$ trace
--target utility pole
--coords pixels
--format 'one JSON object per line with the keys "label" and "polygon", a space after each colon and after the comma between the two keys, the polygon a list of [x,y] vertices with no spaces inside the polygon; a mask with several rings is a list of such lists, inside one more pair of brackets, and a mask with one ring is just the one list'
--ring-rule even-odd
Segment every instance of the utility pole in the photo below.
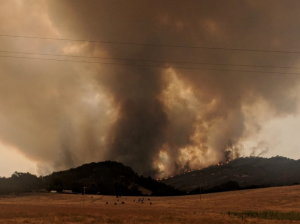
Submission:
{"label": "utility pole", "polygon": [[83,206],[84,208],[85,196],[85,189],[88,188],[84,186],[83,189]]}
{"label": "utility pole", "polygon": [[201,182],[200,175],[198,176],[199,186],[199,190],[200,196],[199,194],[200,200],[201,202]]}
{"label": "utility pole", "polygon": [[201,183],[200,185],[200,202],[201,200]]}

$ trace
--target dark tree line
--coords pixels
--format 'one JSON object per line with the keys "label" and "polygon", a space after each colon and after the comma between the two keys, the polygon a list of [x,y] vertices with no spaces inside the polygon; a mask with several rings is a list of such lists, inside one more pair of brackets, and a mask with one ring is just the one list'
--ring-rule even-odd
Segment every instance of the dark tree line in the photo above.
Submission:
{"label": "dark tree line", "polygon": [[175,195],[181,195],[186,193],[175,189],[174,188],[163,183],[158,182],[150,177],[146,178],[135,173],[131,168],[120,163],[109,161],[104,162],[85,164],[76,168],[64,171],[56,172],[44,177],[38,177],[29,173],[19,173],[15,172],[10,178],[0,178],[0,194],[17,193],[45,191],[56,190],[54,191],[61,192],[64,190],[71,190],[75,193],[82,193],[84,185],[86,188],[86,194],[92,194],[117,195],[133,195],[137,196],[143,194],[139,187],[143,187],[153,192],[152,195],[160,196]]}
{"label": "dark tree line", "polygon": [[44,183],[43,179],[29,173],[25,173],[15,172],[11,177],[7,178],[4,177],[0,178],[0,194],[18,193],[31,192],[35,192],[41,190],[43,187]]}

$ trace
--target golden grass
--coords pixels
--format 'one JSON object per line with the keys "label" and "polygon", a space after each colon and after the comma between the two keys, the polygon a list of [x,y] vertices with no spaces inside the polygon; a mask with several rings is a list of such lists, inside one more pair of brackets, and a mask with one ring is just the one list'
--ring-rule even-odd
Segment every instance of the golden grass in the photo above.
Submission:
{"label": "golden grass", "polygon": [[[179,223],[211,223],[291,223],[291,221],[279,220],[271,220],[247,217],[247,218],[234,215],[228,215],[228,212],[242,213],[246,211],[257,211],[300,212],[300,186],[293,186],[291,187],[281,187],[218,193],[202,195],[202,200],[200,201],[199,195],[190,196],[168,197],[145,197],[145,203],[133,202],[133,199],[137,201],[139,197],[123,197],[117,202],[117,198],[113,196],[106,196],[98,195],[93,197],[86,195],[84,208],[82,195],[68,195],[44,193],[38,194],[0,196],[0,223],[42,223],[46,224],[53,223]],[[146,199],[150,198],[152,204]],[[123,200],[126,204],[120,204]],[[116,201],[118,204],[114,205]]]}
{"label": "golden grass", "polygon": [[295,211],[290,212],[272,211],[246,211],[242,212],[230,212],[226,213],[229,215],[233,215],[242,218],[252,217],[265,219],[278,220],[295,220],[299,221],[300,219],[300,213],[298,212],[293,212]]}

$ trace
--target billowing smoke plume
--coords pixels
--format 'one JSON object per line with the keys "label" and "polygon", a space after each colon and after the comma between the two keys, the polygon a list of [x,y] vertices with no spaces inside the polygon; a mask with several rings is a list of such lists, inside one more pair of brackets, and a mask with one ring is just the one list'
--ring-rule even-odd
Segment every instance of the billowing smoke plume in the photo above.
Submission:
{"label": "billowing smoke plume", "polygon": [[[185,169],[199,168],[218,162],[236,158],[242,154],[243,140],[258,133],[262,123],[272,118],[297,113],[298,88],[300,79],[299,75],[289,75],[243,72],[243,70],[285,72],[288,70],[251,67],[232,67],[217,65],[209,65],[174,63],[180,61],[227,64],[239,64],[285,66],[297,66],[297,57],[293,54],[287,54],[181,48],[87,42],[23,40],[17,46],[32,43],[31,49],[39,52],[146,60],[158,60],[163,62],[108,60],[100,60],[104,63],[130,64],[129,65],[103,64],[87,64],[58,62],[20,61],[20,69],[14,66],[15,61],[2,61],[0,77],[5,81],[0,84],[1,121],[0,136],[1,141],[16,147],[29,158],[38,162],[42,170],[48,166],[50,170],[72,167],[87,162],[109,159],[123,162],[141,174],[163,176]],[[40,12],[47,22],[44,23],[53,30],[49,33],[41,28],[37,29],[29,26],[19,32],[36,36],[52,36],[65,38],[137,43],[255,49],[288,50],[300,49],[298,23],[300,15],[297,11],[298,2],[268,1],[185,1],[175,0],[159,1],[133,0],[129,1],[107,0],[53,0],[43,1],[42,6],[31,6],[35,10],[42,8]],[[16,46],[16,42],[6,41],[5,46]],[[28,22],[35,21],[30,14],[26,14]],[[222,71],[227,69],[238,70],[234,72]],[[199,66],[203,69],[191,69]]]}

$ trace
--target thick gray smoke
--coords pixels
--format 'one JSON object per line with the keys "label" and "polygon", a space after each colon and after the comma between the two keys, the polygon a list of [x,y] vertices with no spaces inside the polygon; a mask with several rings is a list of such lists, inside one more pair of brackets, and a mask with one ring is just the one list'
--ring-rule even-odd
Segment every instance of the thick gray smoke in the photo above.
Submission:
{"label": "thick gray smoke", "polygon": [[[298,97],[296,90],[299,86],[299,75],[268,74],[243,72],[243,70],[284,72],[288,70],[267,68],[214,66],[167,62],[161,63],[112,60],[101,60],[106,63],[125,63],[131,65],[58,65],[54,63],[45,73],[50,73],[47,79],[28,80],[29,73],[23,76],[25,82],[21,83],[12,77],[1,75],[1,78],[9,79],[14,88],[20,87],[25,93],[32,92],[31,96],[7,89],[1,93],[0,100],[7,103],[6,109],[1,111],[1,118],[7,119],[11,126],[29,121],[32,129],[28,130],[28,125],[23,125],[26,130],[18,131],[19,135],[12,135],[13,131],[0,129],[0,137],[2,141],[15,146],[27,156],[43,165],[48,164],[51,170],[75,166],[85,162],[108,159],[120,161],[130,166],[139,173],[160,176],[167,175],[186,168],[199,168],[213,163],[238,157],[242,152],[242,140],[259,133],[261,121],[297,113]],[[44,11],[59,37],[66,38],[169,45],[180,45],[256,49],[289,50],[300,49],[299,38],[300,31],[298,23],[300,16],[297,10],[300,5],[298,1],[220,1],[140,0],[121,1],[115,0],[50,0],[46,2]],[[144,60],[179,61],[232,64],[268,65],[279,66],[296,66],[298,62],[295,54],[288,54],[197,49],[83,42],[65,42],[56,45],[50,51],[83,55]],[[204,69],[232,69],[241,71],[232,72],[190,69],[181,69],[176,67],[200,67]],[[40,72],[48,62],[35,62]],[[26,139],[26,135],[36,135],[30,143]],[[53,41],[39,43],[35,45],[53,44]],[[12,96],[16,96],[21,102],[16,102]],[[148,67],[150,66],[163,66],[167,68]],[[12,110],[16,119],[11,118]],[[48,36],[42,32],[39,36]]]}

